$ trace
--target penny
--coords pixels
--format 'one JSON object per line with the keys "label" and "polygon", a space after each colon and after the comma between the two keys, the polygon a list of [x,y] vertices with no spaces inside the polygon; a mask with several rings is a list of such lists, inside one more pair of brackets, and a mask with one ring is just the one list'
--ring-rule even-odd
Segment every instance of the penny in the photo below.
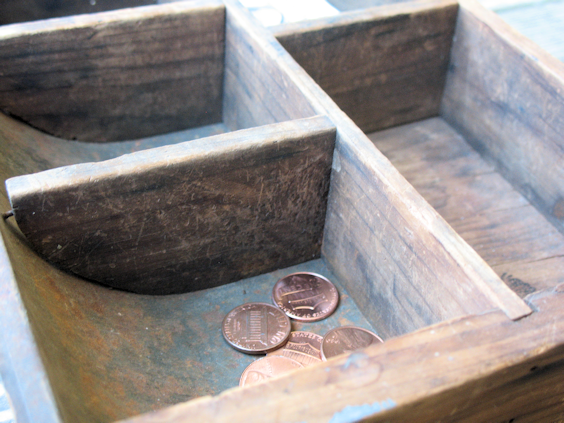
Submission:
{"label": "penny", "polygon": [[353,326],[344,326],[330,330],[323,338],[321,349],[322,359],[324,360],[341,354],[350,352],[367,347],[370,345],[383,342],[383,340],[377,335],[372,332],[362,328]]}
{"label": "penny", "polygon": [[296,361],[286,357],[273,355],[275,356],[268,356],[257,360],[250,364],[244,371],[240,379],[239,386],[249,386],[274,377],[282,375],[290,371],[303,367],[303,365]]}
{"label": "penny", "polygon": [[320,320],[326,318],[336,309],[339,299],[339,295],[335,286],[326,278],[318,274],[305,272],[291,274],[279,280],[274,286],[272,296],[273,302],[290,317],[297,320],[311,322]]}
{"label": "penny", "polygon": [[266,356],[272,356],[276,355],[290,358],[298,362],[304,366],[308,366],[317,362],[321,362],[321,343],[323,338],[319,335],[309,332],[299,331],[291,332],[291,333],[287,343],[281,348],[271,352]]}
{"label": "penny", "polygon": [[232,347],[242,352],[250,354],[260,354],[281,347],[287,340],[291,331],[291,325],[290,320],[281,310],[274,306],[266,303],[247,303],[237,307],[228,313],[224,319],[222,326],[222,331],[225,338]]}

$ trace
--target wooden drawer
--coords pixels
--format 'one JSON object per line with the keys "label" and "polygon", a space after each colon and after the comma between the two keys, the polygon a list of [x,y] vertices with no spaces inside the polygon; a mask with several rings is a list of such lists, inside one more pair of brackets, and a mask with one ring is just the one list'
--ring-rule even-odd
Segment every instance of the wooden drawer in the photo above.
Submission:
{"label": "wooden drawer", "polygon": [[[5,210],[13,206],[15,217],[1,222],[2,320],[8,342],[3,344],[3,375],[21,421],[300,421],[453,421],[551,421],[562,415],[562,289],[559,285],[559,232],[557,172],[539,164],[557,160],[561,67],[472,3],[425,1],[345,13],[336,18],[275,28],[273,34],[257,25],[238,4],[179,3],[0,27],[1,109],[13,117],[1,117],[2,175],[9,182],[0,199]],[[293,327],[323,334],[332,326],[351,322],[377,331],[387,342],[255,386],[231,389],[251,358],[230,349],[221,338],[220,324],[228,310],[246,301],[269,301],[270,289],[278,278],[297,269],[329,275],[341,292],[341,304],[330,320]],[[526,80],[507,77],[518,66]],[[542,263],[553,265],[540,276],[537,270]],[[110,289],[87,279],[139,293]],[[111,249],[118,244],[125,250],[116,255]]]}

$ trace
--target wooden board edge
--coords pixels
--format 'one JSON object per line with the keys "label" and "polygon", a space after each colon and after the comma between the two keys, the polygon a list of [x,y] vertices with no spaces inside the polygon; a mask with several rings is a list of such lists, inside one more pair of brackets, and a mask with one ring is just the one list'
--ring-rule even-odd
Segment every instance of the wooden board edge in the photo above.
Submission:
{"label": "wooden board edge", "polygon": [[54,18],[29,22],[11,24],[0,26],[0,41],[25,36],[39,35],[44,33],[68,30],[131,21],[136,21],[154,18],[159,16],[163,16],[190,13],[194,13],[198,11],[208,11],[222,9],[225,7],[221,0],[195,0],[186,2],[177,2],[136,7],[89,14],[77,15],[68,17]]}
{"label": "wooden board edge", "polygon": [[22,299],[18,290],[16,278],[11,267],[7,250],[2,235],[0,234],[0,330],[2,337],[0,344],[0,368],[4,384],[9,394],[18,423],[32,423],[38,421],[49,423],[58,423],[62,421],[56,405],[55,398],[48,380],[39,351],[37,347]]}
{"label": "wooden board edge", "polygon": [[101,179],[127,175],[134,177],[142,173],[161,166],[170,166],[187,160],[197,162],[209,157],[231,151],[258,148],[265,143],[275,143],[282,135],[288,138],[295,138],[335,131],[335,127],[327,117],[319,115],[314,117],[295,120],[236,131],[172,145],[154,148],[124,155],[110,160],[92,163],[81,163],[48,170],[28,175],[16,176],[5,181],[6,188],[16,220],[18,220],[18,202],[26,196],[38,191],[46,192],[84,184],[95,184]]}
{"label": "wooden board edge", "polygon": [[459,4],[461,8],[470,13],[478,20],[493,31],[506,43],[512,47],[515,51],[520,52],[523,58],[532,66],[536,67],[549,77],[554,78],[558,81],[560,85],[564,85],[564,63],[554,57],[528,38],[520,33],[506,22],[498,15],[494,12],[485,8],[476,0],[459,0]]}
{"label": "wooden board edge", "polygon": [[422,12],[431,9],[438,9],[454,7],[458,7],[458,0],[415,0],[405,2],[388,4],[383,6],[377,6],[364,9],[346,12],[342,12],[334,17],[316,19],[278,25],[271,27],[270,30],[276,38],[281,38],[298,33],[310,32],[335,27],[344,26],[356,23],[371,21],[394,16]]}
{"label": "wooden board edge", "polygon": [[[307,416],[307,421],[323,421],[355,415],[357,419],[370,417],[372,421],[385,421],[391,415],[403,422],[410,409],[435,397],[449,397],[454,409],[468,407],[468,396],[487,395],[493,385],[518,387],[520,383],[526,383],[529,373],[562,359],[564,343],[564,319],[559,313],[564,305],[564,288],[547,293],[533,302],[540,311],[517,322],[510,321],[501,310],[446,321],[345,356],[337,357],[328,361],[270,381],[266,384],[231,389],[215,397],[206,397],[122,421],[130,423],[177,423],[212,419],[218,422],[259,422],[264,415],[277,415],[281,421],[297,421]],[[433,417],[430,421],[449,417],[450,410],[430,410]]]}

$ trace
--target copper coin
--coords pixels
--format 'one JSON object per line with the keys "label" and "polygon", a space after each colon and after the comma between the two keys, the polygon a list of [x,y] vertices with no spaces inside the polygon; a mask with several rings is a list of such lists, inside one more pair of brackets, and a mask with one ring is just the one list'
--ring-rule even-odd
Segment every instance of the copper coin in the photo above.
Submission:
{"label": "copper coin", "polygon": [[303,365],[296,361],[286,357],[280,356],[268,356],[252,362],[244,371],[240,379],[239,386],[248,386],[278,376],[282,375],[290,371],[303,367]]}
{"label": "copper coin", "polygon": [[267,356],[276,355],[283,356],[294,360],[305,366],[313,364],[317,362],[321,362],[321,343],[323,338],[319,335],[309,332],[297,331],[291,333],[288,341],[285,346],[269,353]]}
{"label": "copper coin", "polygon": [[281,310],[274,306],[266,303],[247,303],[237,307],[227,314],[223,321],[222,330],[224,336],[228,343],[234,348],[242,352],[250,354],[260,354],[281,347],[287,340],[291,331],[291,325],[290,320]]}
{"label": "copper coin", "polygon": [[339,295],[335,286],[326,278],[318,274],[305,272],[291,274],[279,280],[274,286],[272,296],[273,302],[290,317],[297,320],[311,322],[320,320],[326,318],[336,309],[339,299]]}
{"label": "copper coin", "polygon": [[350,352],[367,347],[370,345],[383,342],[383,340],[377,335],[372,332],[362,328],[353,326],[344,326],[330,330],[323,338],[321,349],[322,359],[324,360],[341,354]]}

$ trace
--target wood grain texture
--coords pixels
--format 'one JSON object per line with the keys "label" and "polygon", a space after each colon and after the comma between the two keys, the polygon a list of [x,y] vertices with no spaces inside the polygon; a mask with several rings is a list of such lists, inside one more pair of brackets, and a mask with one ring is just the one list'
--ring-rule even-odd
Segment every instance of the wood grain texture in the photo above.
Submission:
{"label": "wood grain texture", "polygon": [[114,141],[138,138],[221,122],[223,74],[225,9],[220,2],[179,3],[130,9],[127,13],[111,12],[4,26],[0,31],[0,110],[54,136],[91,142]]}
{"label": "wood grain texture", "polygon": [[49,1],[43,0],[2,0],[1,4],[2,12],[0,16],[0,25],[44,19],[89,13],[93,13],[110,10],[153,4],[157,3],[157,0],[98,0],[94,1],[84,0],[53,0]]}
{"label": "wood grain texture", "polygon": [[265,52],[265,46],[269,44],[261,37],[248,30],[249,24],[243,13],[238,13],[236,6],[228,9],[226,21],[225,70],[223,121],[227,127],[233,130],[242,129],[262,125],[309,117],[316,114],[304,95],[283,69],[283,62]]}
{"label": "wood grain texture", "polygon": [[345,13],[336,17],[300,24],[292,24],[274,29],[274,33],[283,46],[350,118],[362,129],[367,132],[437,115],[442,94],[457,11],[456,3],[438,2],[432,8],[430,3],[414,3],[402,7],[398,5]]}
{"label": "wood grain texture", "polygon": [[498,311],[448,321],[386,342],[349,355],[334,358],[324,363],[303,369],[265,384],[227,391],[216,397],[202,399],[126,420],[130,423],[177,423],[193,421],[234,422],[262,422],[265,416],[275,416],[276,421],[303,421],[306,415],[308,423],[355,421],[384,422],[407,422],[417,416],[417,422],[457,422],[496,421],[553,422],[564,417],[562,397],[564,390],[564,320],[561,311],[564,306],[564,288],[560,287],[530,301],[537,312],[515,323]]}
{"label": "wood grain texture", "polygon": [[76,165],[9,179],[6,185],[18,225],[36,250],[52,263],[85,278],[125,290],[148,294],[168,294],[208,288],[284,267],[319,256],[324,222],[335,129],[326,118],[319,117],[257,128],[140,152],[101,163]]}
{"label": "wood grain texture", "polygon": [[427,120],[371,134],[370,138],[381,151],[387,156],[403,175],[423,196],[480,255],[517,294],[524,296],[536,290],[556,286],[564,280],[562,261],[564,254],[564,236],[559,232],[518,192],[453,129],[441,117]]}
{"label": "wood grain texture", "polygon": [[564,139],[564,123],[561,117],[564,113],[564,65],[518,34],[492,13],[470,1],[462,1],[444,96],[441,108],[441,115],[464,136],[469,143],[488,160],[559,230],[564,233],[564,188],[561,182],[564,177]]}

